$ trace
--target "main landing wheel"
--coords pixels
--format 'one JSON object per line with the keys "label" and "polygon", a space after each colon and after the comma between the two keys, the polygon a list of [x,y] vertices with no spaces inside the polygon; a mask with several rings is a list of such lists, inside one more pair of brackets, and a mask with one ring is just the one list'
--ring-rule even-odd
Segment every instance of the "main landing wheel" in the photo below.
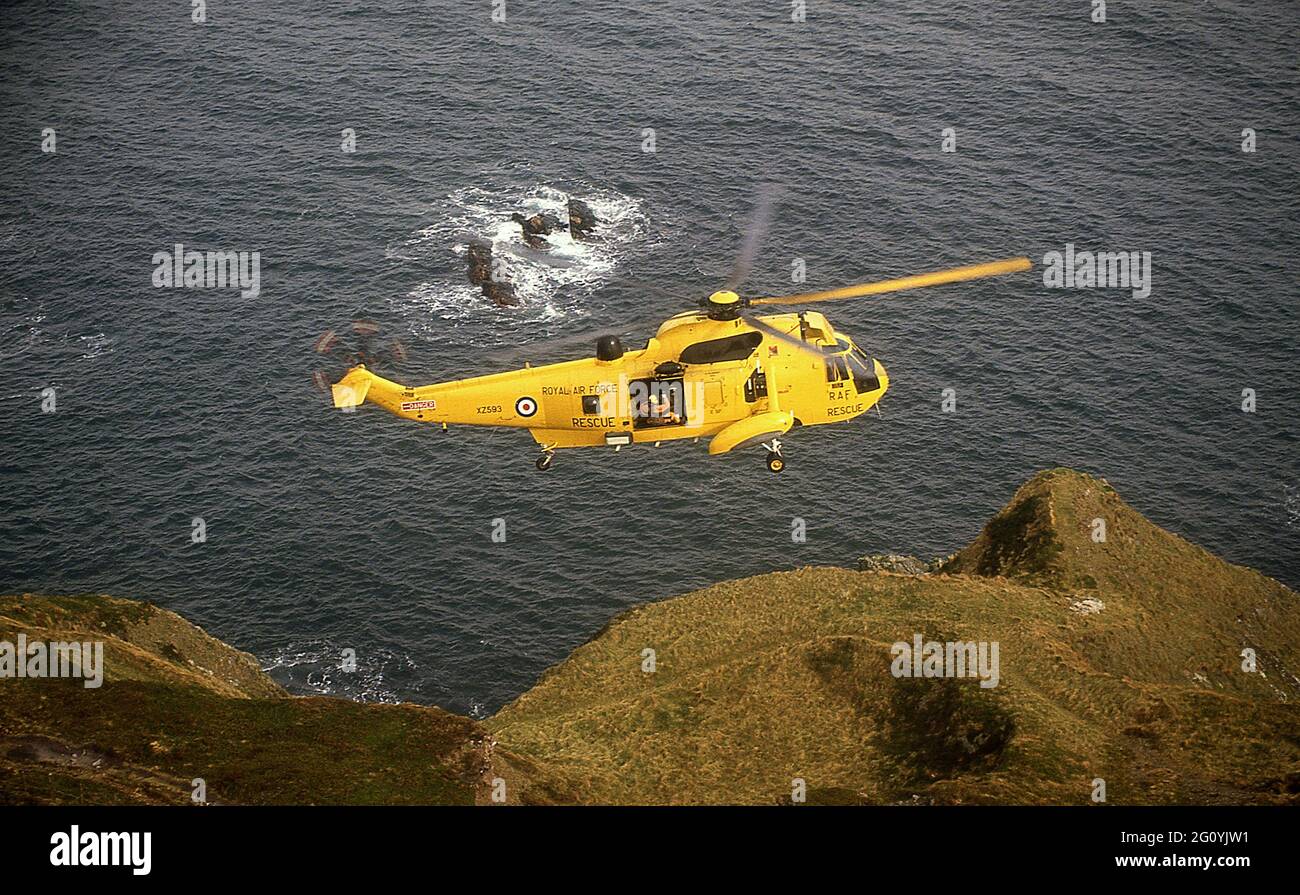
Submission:
{"label": "main landing wheel", "polygon": [[539,471],[546,471],[552,466],[554,459],[554,454],[546,453],[539,457],[534,464]]}
{"label": "main landing wheel", "polygon": [[774,473],[780,473],[785,467],[785,461],[781,455],[774,453],[768,453],[766,461],[767,468]]}

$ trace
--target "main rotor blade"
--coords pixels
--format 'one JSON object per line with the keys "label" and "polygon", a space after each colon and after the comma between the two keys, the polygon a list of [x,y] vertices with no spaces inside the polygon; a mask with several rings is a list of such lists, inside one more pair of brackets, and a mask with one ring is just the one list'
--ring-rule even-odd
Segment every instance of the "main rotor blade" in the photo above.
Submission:
{"label": "main rotor blade", "polygon": [[750,326],[773,338],[788,344],[798,349],[821,357],[834,352],[835,349],[827,348],[804,340],[781,330],[754,316],[745,315],[743,319]]}
{"label": "main rotor blade", "polygon": [[755,208],[746,229],[744,239],[725,288],[731,291],[738,291],[750,272],[762,242],[770,228],[774,207],[780,191],[776,184],[763,184],[758,190]]}
{"label": "main rotor blade", "polygon": [[852,298],[900,291],[922,287],[982,278],[1031,269],[1033,263],[1024,256],[992,262],[955,268],[929,273],[811,293],[754,299],[750,301],[749,305],[790,304],[799,304]]}

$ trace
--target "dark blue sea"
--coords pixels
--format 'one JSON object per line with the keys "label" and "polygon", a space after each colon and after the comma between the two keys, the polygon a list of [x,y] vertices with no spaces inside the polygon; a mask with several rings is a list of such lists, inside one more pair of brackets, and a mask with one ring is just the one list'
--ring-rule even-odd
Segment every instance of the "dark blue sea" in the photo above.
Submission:
{"label": "dark blue sea", "polygon": [[[812,564],[851,565],[867,551],[946,555],[969,541],[1022,481],[1041,468],[1065,464],[1103,476],[1152,520],[1230,559],[1300,586],[1300,276],[1299,12],[1293,3],[1112,2],[1101,24],[1085,2],[808,2],[806,23],[791,22],[791,4],[508,0],[504,23],[482,2],[208,2],[206,24],[193,23],[188,2],[7,2],[0,14],[0,592],[103,592],[159,603],[251,653],[293,690],[435,704],[481,717],[516,696],[623,609],[725,579]],[[364,317],[410,350],[395,378],[417,385],[591,351],[587,337],[606,328],[643,341],[661,320],[723,285],[762,183],[784,188],[774,223],[745,288],[750,294],[800,292],[1026,253],[1035,272],[822,307],[892,374],[881,415],[792,434],[779,478],[764,470],[761,450],[709,459],[702,445],[563,453],[545,475],[534,470],[535,445],[523,431],[418,428],[369,407],[342,415],[313,386],[315,338]],[[155,288],[153,255],[174,247],[259,252],[261,290]],[[1045,288],[1040,262],[1068,244],[1092,251],[1151,252],[1151,290]],[[591,200],[608,238],[534,258],[502,224],[512,211],[558,209],[569,195]],[[464,245],[470,234],[498,239],[524,302],[516,309],[492,308],[465,282]],[[807,520],[807,543],[791,543],[792,518]],[[337,669],[343,649],[357,651],[356,673]],[[945,388],[955,389],[957,412],[940,412]],[[207,543],[191,543],[194,518],[205,522]],[[807,283],[791,283],[794,259],[805,261]],[[497,518],[508,524],[505,544],[490,539]],[[1254,389],[1256,412],[1242,412],[1243,389]]]}

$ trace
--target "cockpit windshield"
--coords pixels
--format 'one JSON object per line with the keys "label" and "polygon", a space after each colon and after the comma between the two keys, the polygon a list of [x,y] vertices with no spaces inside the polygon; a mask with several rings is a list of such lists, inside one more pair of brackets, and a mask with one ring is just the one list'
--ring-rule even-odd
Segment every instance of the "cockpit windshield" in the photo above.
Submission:
{"label": "cockpit windshield", "polygon": [[874,362],[855,349],[846,355],[848,363],[857,391],[863,393],[877,390],[880,386],[879,380],[875,373]]}
{"label": "cockpit windshield", "polygon": [[857,348],[843,338],[837,338],[837,353],[826,356],[826,365],[827,381],[833,383],[848,380],[852,381],[858,394],[877,390],[880,386],[879,380],[875,373],[875,365],[873,360],[869,358]]}

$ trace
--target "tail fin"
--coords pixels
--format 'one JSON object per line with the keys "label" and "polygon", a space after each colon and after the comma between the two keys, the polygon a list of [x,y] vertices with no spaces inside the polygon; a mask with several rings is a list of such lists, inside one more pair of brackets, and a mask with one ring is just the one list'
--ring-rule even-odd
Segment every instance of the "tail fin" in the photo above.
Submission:
{"label": "tail fin", "polygon": [[335,408],[350,408],[358,406],[364,403],[372,381],[372,374],[363,366],[357,366],[350,370],[344,378],[331,386],[333,401]]}

